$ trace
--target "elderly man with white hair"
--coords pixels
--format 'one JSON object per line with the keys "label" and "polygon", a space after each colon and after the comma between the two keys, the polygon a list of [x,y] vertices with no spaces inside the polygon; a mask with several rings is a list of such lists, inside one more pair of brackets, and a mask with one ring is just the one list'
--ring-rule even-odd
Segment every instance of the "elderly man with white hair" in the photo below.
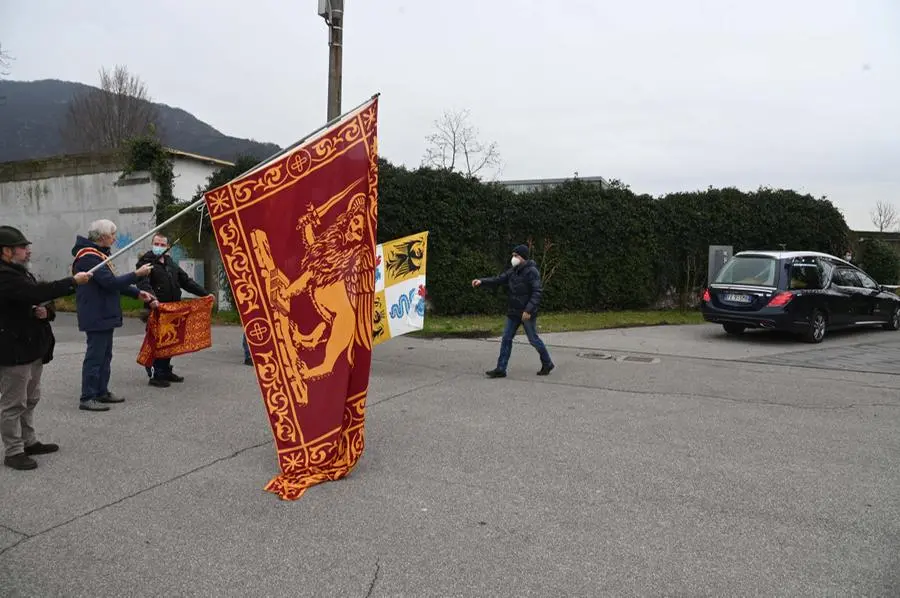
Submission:
{"label": "elderly man with white hair", "polygon": [[[120,403],[125,400],[110,392],[108,387],[111,371],[113,336],[114,329],[122,326],[121,294],[137,298],[156,307],[155,297],[135,286],[138,278],[149,275],[152,266],[148,265],[118,276],[111,261],[95,271],[91,281],[75,290],[79,330],[86,333],[87,347],[82,370],[82,383],[79,409],[89,411],[109,411],[108,403]],[[79,235],[72,250],[74,258],[73,273],[86,272],[103,262],[109,256],[116,239],[117,226],[109,220],[98,220],[90,224],[87,238]]]}

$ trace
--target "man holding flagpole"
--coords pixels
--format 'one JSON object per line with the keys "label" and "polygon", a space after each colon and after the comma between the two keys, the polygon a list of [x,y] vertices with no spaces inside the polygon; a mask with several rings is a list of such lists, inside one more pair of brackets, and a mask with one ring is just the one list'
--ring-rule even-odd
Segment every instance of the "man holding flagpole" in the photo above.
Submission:
{"label": "man holding flagpole", "polygon": [[137,298],[156,307],[158,303],[153,295],[134,286],[138,279],[149,275],[153,267],[145,265],[132,272],[116,276],[112,262],[106,261],[110,255],[110,248],[115,244],[117,228],[110,220],[97,220],[90,225],[87,238],[79,235],[72,250],[74,258],[72,273],[87,272],[106,262],[102,267],[96,268],[89,283],[79,287],[76,292],[76,301],[79,330],[86,332],[87,346],[82,369],[82,383],[79,409],[87,411],[109,411],[108,403],[121,403],[125,400],[110,392],[108,386],[111,374],[113,335],[115,328],[121,327],[123,323],[120,299],[121,294]]}
{"label": "man holding flagpole", "polygon": [[[171,303],[181,301],[183,289],[198,297],[204,297],[212,294],[188,276],[186,272],[178,266],[168,253],[170,248],[167,237],[161,233],[156,233],[152,238],[151,250],[141,256],[137,264],[138,269],[149,264],[152,269],[150,275],[137,283],[138,288],[155,296],[160,303]],[[182,383],[184,378],[174,373],[171,364],[171,358],[156,358],[153,363],[149,382],[151,386],[162,388],[170,387],[170,383]]]}
{"label": "man holding flagpole", "polygon": [[50,322],[55,318],[53,299],[74,293],[76,285],[86,284],[91,278],[90,274],[84,273],[52,282],[38,282],[27,267],[31,257],[31,243],[20,230],[11,226],[0,226],[0,433],[5,451],[4,465],[17,470],[32,470],[38,466],[32,456],[56,452],[60,447],[52,443],[43,443],[37,440],[34,425],[34,411],[41,395],[41,378],[44,365],[52,360],[55,341]]}

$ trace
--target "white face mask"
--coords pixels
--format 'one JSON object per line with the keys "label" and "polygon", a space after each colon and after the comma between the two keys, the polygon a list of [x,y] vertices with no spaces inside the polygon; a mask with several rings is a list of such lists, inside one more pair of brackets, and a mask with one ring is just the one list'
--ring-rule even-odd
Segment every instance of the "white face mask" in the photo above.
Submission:
{"label": "white face mask", "polygon": [[519,266],[522,262],[521,258],[517,257],[518,256],[513,256],[511,259],[511,264],[514,268],[515,267]]}

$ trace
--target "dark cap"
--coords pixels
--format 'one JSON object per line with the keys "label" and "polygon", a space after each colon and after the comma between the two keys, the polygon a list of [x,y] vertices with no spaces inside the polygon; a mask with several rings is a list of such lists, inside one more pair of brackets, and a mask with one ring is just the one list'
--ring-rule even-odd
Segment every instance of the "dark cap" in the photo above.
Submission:
{"label": "dark cap", "polygon": [[22,232],[16,228],[11,226],[0,226],[0,247],[12,247],[30,245],[30,241],[26,239]]}
{"label": "dark cap", "polygon": [[513,253],[519,255],[522,259],[527,260],[529,259],[529,251],[527,245],[522,244],[517,246],[513,249]]}

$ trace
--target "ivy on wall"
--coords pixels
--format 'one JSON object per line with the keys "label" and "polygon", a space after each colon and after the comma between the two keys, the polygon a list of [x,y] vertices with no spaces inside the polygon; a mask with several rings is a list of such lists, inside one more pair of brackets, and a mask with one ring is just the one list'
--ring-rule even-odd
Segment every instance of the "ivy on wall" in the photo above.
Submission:
{"label": "ivy on wall", "polygon": [[123,176],[137,172],[148,171],[151,178],[159,187],[156,208],[156,221],[159,225],[176,213],[174,207],[177,201],[173,194],[174,186],[174,177],[173,160],[160,141],[154,137],[146,136],[133,139],[125,146],[124,167]]}

